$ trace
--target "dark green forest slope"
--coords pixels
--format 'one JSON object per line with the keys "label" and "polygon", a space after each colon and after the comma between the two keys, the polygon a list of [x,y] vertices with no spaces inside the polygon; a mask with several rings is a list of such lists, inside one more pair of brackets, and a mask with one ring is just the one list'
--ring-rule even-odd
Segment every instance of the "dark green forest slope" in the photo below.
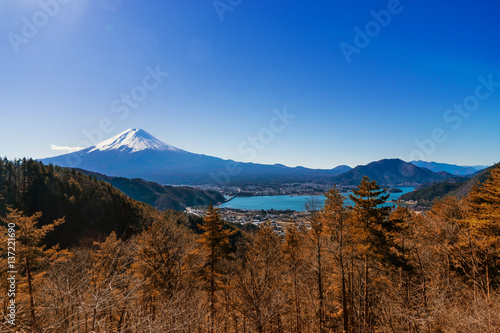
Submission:
{"label": "dark green forest slope", "polygon": [[201,190],[196,188],[184,186],[163,186],[157,183],[139,179],[130,179],[122,177],[112,177],[92,172],[76,169],[85,174],[90,175],[98,179],[109,183],[133,199],[149,204],[159,210],[165,210],[170,209],[182,211],[187,207],[202,206],[206,206],[210,204],[218,204],[225,201],[224,196],[217,191],[205,190]]}
{"label": "dark green forest slope", "polygon": [[411,201],[416,201],[421,205],[431,205],[434,201],[443,199],[448,196],[452,196],[461,198],[467,195],[475,185],[484,183],[490,175],[492,169],[496,168],[499,165],[497,165],[478,172],[470,178],[460,177],[454,177],[443,181],[432,183],[424,184],[416,188],[415,191],[402,195],[399,199],[406,201],[413,200]]}
{"label": "dark green forest slope", "polygon": [[39,162],[24,159],[15,161],[4,160],[0,160],[0,217],[5,215],[7,206],[20,210],[29,216],[42,210],[43,214],[40,220],[41,225],[47,224],[56,219],[64,217],[66,222],[47,238],[48,243],[59,242],[64,246],[88,238],[94,239],[102,235],[108,235],[114,231],[119,236],[126,236],[150,223],[158,213],[153,207],[131,199],[111,185],[87,175],[72,170],[50,165],[46,166]]}

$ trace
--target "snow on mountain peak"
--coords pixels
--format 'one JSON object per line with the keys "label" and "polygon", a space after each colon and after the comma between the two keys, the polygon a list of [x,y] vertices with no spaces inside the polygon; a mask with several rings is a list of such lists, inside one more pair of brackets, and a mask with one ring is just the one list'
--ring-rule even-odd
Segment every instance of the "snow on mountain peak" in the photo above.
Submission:
{"label": "snow on mountain peak", "polygon": [[132,153],[146,150],[169,151],[176,151],[181,152],[182,150],[167,144],[157,139],[142,129],[130,129],[107,140],[101,142],[88,152],[90,153],[96,151],[104,151],[117,150]]}

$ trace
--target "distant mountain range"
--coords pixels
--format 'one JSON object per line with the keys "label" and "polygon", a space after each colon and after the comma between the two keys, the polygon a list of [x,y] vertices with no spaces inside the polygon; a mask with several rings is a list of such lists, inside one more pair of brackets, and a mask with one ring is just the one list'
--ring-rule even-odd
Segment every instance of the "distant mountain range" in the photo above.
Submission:
{"label": "distant mountain range", "polygon": [[53,164],[66,167],[83,169],[115,177],[140,178],[158,183],[175,185],[184,184],[194,185],[205,184],[232,185],[277,182],[311,182],[321,180],[327,180],[334,176],[341,174],[351,169],[347,166],[341,166],[328,170],[309,169],[302,167],[293,168],[282,165],[268,165],[238,162],[189,152],[169,145],[157,139],[142,129],[131,129],[96,145],[77,152],[40,160],[45,164]]}
{"label": "distant mountain range", "polygon": [[[432,162],[414,161],[409,163],[396,159],[383,160],[354,168],[344,165],[331,169],[311,169],[303,167],[289,167],[279,164],[272,165],[238,162],[205,155],[192,153],[172,146],[161,141],[142,129],[130,129],[110,139],[88,148],[72,153],[40,160],[46,164],[53,164],[65,167],[82,169],[113,177],[139,178],[165,185],[200,185],[204,184],[219,185],[237,185],[293,183],[334,183],[340,186],[359,184],[363,176],[367,176],[384,186],[414,186],[425,183],[441,181],[459,175],[471,175],[483,166],[469,167]],[[144,187],[150,187],[148,191],[156,191],[157,187],[144,183]],[[157,195],[164,194],[162,189]]]}
{"label": "distant mountain range", "polygon": [[374,162],[364,166],[359,166],[341,175],[331,178],[332,182],[339,186],[358,185],[364,176],[368,176],[371,180],[375,180],[379,185],[388,186],[415,186],[423,183],[439,181],[452,177],[451,173],[443,172],[434,172],[425,168],[421,168],[410,163],[405,162],[399,159],[385,159],[380,161]]}
{"label": "distant mountain range", "polygon": [[442,171],[447,172],[453,175],[460,176],[467,176],[472,175],[476,173],[481,170],[488,168],[490,166],[461,166],[450,164],[433,162],[419,161],[413,161],[409,162],[419,167],[428,169],[435,172],[440,172]]}

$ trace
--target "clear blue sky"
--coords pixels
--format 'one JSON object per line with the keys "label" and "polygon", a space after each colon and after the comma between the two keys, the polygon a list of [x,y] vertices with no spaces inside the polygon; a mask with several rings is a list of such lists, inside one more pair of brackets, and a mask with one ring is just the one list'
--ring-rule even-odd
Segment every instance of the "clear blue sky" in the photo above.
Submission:
{"label": "clear blue sky", "polygon": [[[385,158],[422,157],[426,160],[471,165],[500,162],[500,84],[479,88],[481,100],[475,97],[480,77],[500,83],[500,47],[498,42],[500,3],[496,1],[457,1],[403,0],[398,4],[394,0],[347,1],[219,0],[219,14],[211,0],[122,0],[0,0],[0,83],[1,99],[0,156],[41,158],[58,155],[65,151],[51,149],[51,145],[73,147],[86,146],[85,130],[107,139],[129,128],[142,128],[169,144],[190,151],[230,159],[270,164],[327,168],[342,164],[353,166]],[[370,43],[360,40],[348,63],[340,45],[355,47],[355,26],[365,31],[368,23]],[[297,116],[285,126],[273,121],[274,110],[284,111]],[[379,12],[390,7],[390,22],[376,23],[371,11]],[[459,113],[446,110],[465,101],[474,112]],[[126,106],[120,98],[133,92],[138,101]],[[159,84],[147,74],[157,68],[168,76],[158,78]],[[98,127],[103,118],[113,130],[103,133]],[[250,136],[256,137],[259,151],[252,147]],[[426,144],[419,148],[416,139]],[[432,139],[434,129],[440,129]]]}

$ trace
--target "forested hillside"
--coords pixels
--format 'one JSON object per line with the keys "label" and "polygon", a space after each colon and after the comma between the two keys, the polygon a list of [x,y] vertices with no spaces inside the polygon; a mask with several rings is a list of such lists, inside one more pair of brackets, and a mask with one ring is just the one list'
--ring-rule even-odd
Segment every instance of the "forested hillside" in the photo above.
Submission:
{"label": "forested hillside", "polygon": [[7,205],[20,210],[30,216],[38,212],[42,212],[40,224],[45,225],[54,220],[64,217],[67,222],[62,225],[52,234],[48,236],[49,243],[57,241],[64,247],[87,237],[107,236],[114,231],[119,237],[130,235],[134,230],[150,223],[157,213],[152,207],[138,202],[129,198],[111,185],[78,172],[50,165],[46,166],[39,162],[31,160],[23,160],[13,161],[1,160],[0,165],[0,194],[3,198],[0,202],[0,215],[5,215]]}
{"label": "forested hillside", "polygon": [[338,176],[331,178],[331,182],[339,186],[355,185],[359,184],[363,177],[366,176],[384,186],[413,186],[424,183],[442,180],[454,176],[445,172],[434,172],[430,170],[416,166],[410,163],[405,162],[399,159],[384,159],[367,165],[359,166]]}
{"label": "forested hillside", "polygon": [[163,210],[172,209],[180,211],[184,211],[187,207],[206,206],[210,204],[218,204],[225,201],[224,196],[217,191],[209,190],[201,190],[196,188],[184,186],[163,186],[157,183],[147,181],[140,179],[131,179],[120,177],[112,177],[84,170],[78,170],[85,174],[91,175],[95,178],[109,183],[133,199],[149,204],[159,210]]}
{"label": "forested hillside", "polygon": [[[6,214],[2,221],[2,243],[7,243],[7,226],[14,224],[17,243],[17,331],[42,332],[375,332],[497,332],[500,324],[500,169],[492,169],[490,178],[481,186],[475,186],[463,200],[450,197],[437,203],[424,215],[417,215],[405,207],[382,207],[389,195],[377,183],[365,177],[350,196],[354,206],[344,206],[344,196],[336,189],[327,192],[324,207],[311,201],[309,218],[306,224],[291,223],[284,239],[267,224],[253,232],[236,235],[234,229],[228,228],[214,206],[209,207],[203,220],[197,226],[198,234],[186,227],[191,223],[183,213],[161,214],[150,207],[135,203],[123,195],[118,197],[125,202],[119,205],[105,193],[116,191],[112,187],[77,173],[43,167],[39,174],[47,174],[47,182],[39,187],[52,196],[50,207],[71,207],[72,200],[66,199],[68,188],[62,188],[59,196],[50,193],[69,179],[100,196],[83,201],[90,207],[86,218],[96,218],[114,205],[134,215],[145,228],[123,240],[111,230],[104,239],[84,243],[62,250],[45,246],[46,238],[63,228],[69,220],[45,220],[43,228],[35,223],[41,216],[32,214],[32,203],[23,206],[26,190],[44,177],[20,177],[15,181],[17,192],[16,207],[30,213],[3,207]],[[121,215],[110,215],[102,222],[112,226]],[[0,325],[0,331],[15,331],[5,319]],[[7,272],[0,279],[3,290],[8,290]],[[1,264],[7,267],[6,248],[2,247]],[[1,298],[6,320],[8,296]],[[20,166],[3,165],[2,170],[11,170]],[[28,164],[22,174],[30,175]]]}
{"label": "forested hillside", "polygon": [[424,184],[418,187],[412,192],[402,195],[400,199],[407,201],[409,200],[416,201],[421,205],[430,207],[435,200],[441,200],[448,196],[453,196],[461,198],[466,196],[473,187],[486,181],[490,175],[491,170],[498,166],[494,166],[478,172],[470,178],[455,177],[434,183],[430,183]]}

